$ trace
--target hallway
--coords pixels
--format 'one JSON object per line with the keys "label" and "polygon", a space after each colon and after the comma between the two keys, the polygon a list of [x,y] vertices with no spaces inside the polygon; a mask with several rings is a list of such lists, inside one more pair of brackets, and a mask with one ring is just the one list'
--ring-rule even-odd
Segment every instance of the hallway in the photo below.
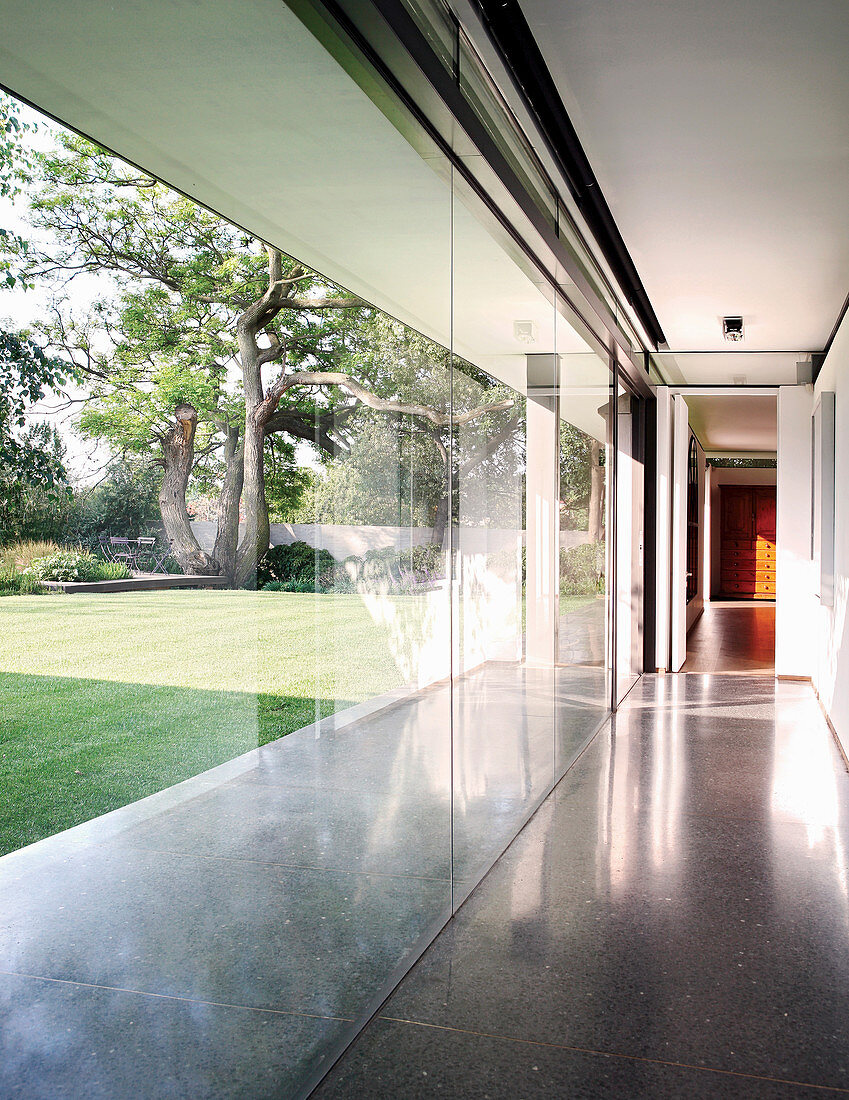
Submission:
{"label": "hallway", "polygon": [[681,672],[714,673],[773,674],[775,666],[775,602],[755,602],[731,600],[721,601],[716,600],[706,603],[704,611],[687,636],[687,658]]}
{"label": "hallway", "polygon": [[602,730],[445,931],[437,939],[316,1095],[322,1099],[412,1097],[692,1097],[799,1098],[849,1093],[849,778],[809,686],[767,678],[692,676],[644,677],[612,723]]}

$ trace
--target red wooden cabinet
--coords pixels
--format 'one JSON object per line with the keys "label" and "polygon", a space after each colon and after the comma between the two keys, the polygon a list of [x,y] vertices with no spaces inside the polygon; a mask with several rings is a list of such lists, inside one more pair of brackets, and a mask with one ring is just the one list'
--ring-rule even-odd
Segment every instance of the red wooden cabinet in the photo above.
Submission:
{"label": "red wooden cabinet", "polygon": [[776,535],[776,491],[774,486],[720,486],[721,511],[720,528],[720,594],[727,597],[754,599],[775,599]]}

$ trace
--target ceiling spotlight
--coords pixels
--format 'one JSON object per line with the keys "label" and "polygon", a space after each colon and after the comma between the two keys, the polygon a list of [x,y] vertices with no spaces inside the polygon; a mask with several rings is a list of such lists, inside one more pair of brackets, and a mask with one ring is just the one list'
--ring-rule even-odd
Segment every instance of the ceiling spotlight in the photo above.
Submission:
{"label": "ceiling spotlight", "polygon": [[724,338],[728,341],[737,342],[744,340],[743,319],[741,316],[723,317],[722,324]]}
{"label": "ceiling spotlight", "polygon": [[536,325],[534,321],[514,321],[514,335],[515,339],[523,343],[530,344],[536,342],[537,336]]}

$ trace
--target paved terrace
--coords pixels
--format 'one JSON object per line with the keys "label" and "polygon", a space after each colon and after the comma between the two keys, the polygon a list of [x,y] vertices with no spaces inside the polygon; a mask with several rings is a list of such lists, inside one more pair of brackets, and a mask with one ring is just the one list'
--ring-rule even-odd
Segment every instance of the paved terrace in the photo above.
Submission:
{"label": "paved terrace", "polygon": [[514,665],[491,665],[459,682],[454,694],[454,753],[451,757],[449,689],[441,684],[376,711],[367,704],[303,730],[151,797],[0,859],[0,1097],[46,1098],[287,1097],[297,1095],[350,1035],[356,1019],[368,1019],[420,943],[431,936],[469,889],[588,740],[602,718],[603,676],[596,668],[537,671]]}
{"label": "paved terrace", "polygon": [[455,1097],[524,1098],[737,1098],[741,1100],[812,1100],[849,1094],[849,777],[809,685],[778,683],[767,677],[692,675],[645,677],[405,980],[317,1094],[319,1100]]}

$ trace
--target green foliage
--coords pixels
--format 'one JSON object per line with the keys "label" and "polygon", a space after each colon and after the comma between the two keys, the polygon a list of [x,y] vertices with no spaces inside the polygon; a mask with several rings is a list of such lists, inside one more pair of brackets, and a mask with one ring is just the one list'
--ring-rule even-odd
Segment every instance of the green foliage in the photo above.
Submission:
{"label": "green foliage", "polygon": [[161,472],[144,460],[131,455],[112,465],[101,483],[93,488],[78,489],[74,493],[72,507],[66,523],[66,537],[71,541],[95,545],[100,535],[118,535],[131,538],[142,536],[161,536],[162,524],[158,501]]}
{"label": "green foliage", "polygon": [[65,365],[50,357],[25,334],[0,331],[0,487],[4,489],[0,509],[0,525],[8,537],[19,537],[20,514],[26,511],[24,498],[30,486],[50,490],[64,487],[66,480],[61,443],[55,430],[43,423],[27,425],[27,412],[49,392],[57,389],[66,383],[71,373]]}
{"label": "green foliage", "polygon": [[[200,492],[221,480],[221,449],[227,429],[244,423],[244,401],[233,379],[240,365],[236,325],[239,315],[267,289],[267,256],[264,244],[77,135],[59,132],[53,150],[35,154],[30,194],[31,220],[41,244],[16,260],[29,279],[64,280],[68,271],[94,272],[114,280],[115,289],[82,317],[59,297],[56,319],[41,326],[45,337],[70,352],[86,371],[91,398],[79,418],[79,429],[86,438],[107,443],[116,452],[150,455],[173,420],[174,406],[189,402],[199,411],[195,475]],[[287,341],[287,368],[336,368],[347,343],[346,319],[285,308],[272,323],[278,338]],[[293,275],[301,298],[338,293],[333,285],[284,256],[284,275]],[[310,394],[290,393],[285,409],[313,412],[317,401]],[[320,404],[327,409],[339,399],[335,395],[322,397]],[[278,495],[285,496],[278,472]]]}
{"label": "green foliage", "polygon": [[[0,93],[0,198],[13,199],[21,193],[21,182],[27,178],[31,160],[21,139],[27,133],[36,129],[33,124],[22,119],[20,104],[10,96]],[[0,254],[0,285],[13,286],[23,281],[13,272],[9,256]],[[13,247],[25,255],[29,243],[4,227],[0,227],[0,243]]]}
{"label": "green foliage", "polygon": [[604,594],[605,589],[605,545],[603,541],[598,541],[560,550],[560,594],[564,596]]}
{"label": "green foliage", "polygon": [[[72,491],[66,480],[63,464],[64,449],[58,430],[44,422],[30,426],[18,436],[16,443],[24,460],[21,464],[16,462],[0,463],[0,547],[25,539],[61,539],[64,534],[68,516],[72,505]],[[32,469],[31,462],[39,465],[44,476],[37,474],[31,477],[21,466],[28,466]]]}
{"label": "green foliage", "polygon": [[[27,188],[33,231],[32,246],[7,241],[6,251],[26,280],[43,282],[56,291],[55,312],[37,328],[43,340],[73,359],[85,376],[88,399],[78,419],[79,433],[118,454],[147,459],[158,455],[178,404],[189,402],[199,411],[190,491],[214,496],[225,472],[225,449],[245,426],[237,320],[268,288],[265,245],[77,135],[62,133],[51,151],[32,154]],[[340,294],[329,281],[284,256],[281,270],[301,301],[270,317],[261,340],[268,355],[267,380],[279,371],[330,370],[353,376],[379,398],[428,408],[445,416],[451,411],[476,414],[454,433],[422,416],[391,414],[370,409],[333,384],[288,389],[266,432],[266,490],[272,521],[304,516],[318,521],[436,525],[447,519],[449,474],[483,510],[469,522],[497,522],[498,493],[474,493],[475,480],[508,486],[522,476],[521,400],[509,388],[425,338],[365,305],[337,309],[303,305]],[[82,317],[61,294],[69,273],[80,272],[111,279],[115,286]],[[322,476],[298,467],[294,440],[311,447],[327,467]],[[74,530],[79,538],[99,520],[82,516]],[[137,530],[124,519],[122,534]]]}
{"label": "green foliage", "polygon": [[275,523],[292,522],[291,517],[297,514],[302,498],[313,482],[315,477],[310,470],[298,466],[295,445],[278,435],[270,438],[267,442],[264,459],[266,497],[269,510],[269,521]]}
{"label": "green foliage", "polygon": [[35,558],[24,573],[43,581],[72,582],[93,582],[107,580],[128,579],[131,575],[130,570],[123,563],[103,561],[86,552],[63,550],[42,558]]}
{"label": "green foliage", "polygon": [[430,584],[445,577],[445,556],[440,545],[426,544],[399,550],[393,547],[368,551],[363,559],[347,558],[349,572],[354,573],[354,579],[368,587],[380,587],[387,586],[392,590],[401,591]]}
{"label": "green foliage", "polygon": [[707,465],[716,468],[741,468],[764,469],[777,469],[777,459],[751,458],[745,458],[741,457],[733,458],[718,458],[714,457],[707,460]]}
{"label": "green foliage", "polygon": [[572,529],[586,529],[588,520],[588,507],[591,489],[592,449],[593,439],[579,428],[565,421],[560,422],[560,453],[559,457],[560,477],[560,497],[565,514],[564,521]]}
{"label": "green foliage", "polygon": [[319,591],[333,586],[336,561],[327,550],[316,550],[301,540],[291,544],[273,546],[259,564],[257,570],[257,587],[264,588],[270,583],[287,586],[296,585],[300,587],[277,588],[278,591]]}
{"label": "green foliage", "polygon": [[393,547],[369,551],[362,557],[352,555],[338,563],[327,550],[317,550],[301,541],[273,547],[259,565],[257,572],[257,586],[264,591],[317,592],[389,591],[399,593],[429,585],[445,576],[445,556],[440,547],[430,544],[399,550]]}
{"label": "green foliage", "polygon": [[0,596],[25,595],[38,595],[45,594],[49,591],[42,586],[38,578],[30,574],[22,573],[4,566],[0,566]]}
{"label": "green foliage", "polygon": [[33,560],[58,552],[62,549],[57,543],[51,540],[26,540],[12,544],[0,549],[0,568],[22,570],[29,566]]}

